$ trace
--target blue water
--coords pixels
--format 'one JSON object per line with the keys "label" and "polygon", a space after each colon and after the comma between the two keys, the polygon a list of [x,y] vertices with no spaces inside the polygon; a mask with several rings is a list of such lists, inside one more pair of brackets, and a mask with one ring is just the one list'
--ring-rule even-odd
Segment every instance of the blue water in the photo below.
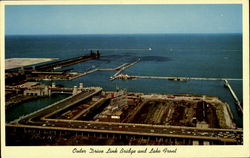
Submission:
{"label": "blue water", "polygon": [[[242,78],[242,34],[152,34],[148,35],[60,35],[6,36],[6,58],[27,57],[36,57],[57,58],[64,59],[89,53],[90,49],[99,49],[102,57],[98,60],[93,60],[71,66],[73,72],[84,72],[88,70],[93,66],[100,68],[113,68],[125,63],[133,62],[139,58],[142,60],[139,63],[125,70],[124,73],[132,75],[167,76],[194,77],[207,77],[230,78]],[[85,86],[100,86],[107,90],[115,90],[116,87],[125,88],[129,91],[134,91],[148,93],[171,93],[176,94],[183,93],[202,94],[216,96],[229,103],[238,127],[242,127],[242,117],[238,113],[232,97],[229,91],[223,87],[223,81],[193,81],[179,82],[166,80],[150,79],[142,79],[122,81],[121,80],[109,81],[108,78],[116,72],[111,71],[95,72],[89,75],[78,78],[72,81],[56,81],[56,84],[62,84],[66,86],[72,87],[82,81]],[[232,87],[242,102],[242,81],[229,81]],[[148,48],[152,48],[151,52]]]}
{"label": "blue water", "polygon": [[6,114],[7,112],[6,122],[9,122],[18,118],[21,116],[26,115],[39,109],[49,105],[54,102],[58,101],[67,97],[69,95],[65,94],[61,94],[56,96],[53,94],[52,96],[44,98],[39,98],[34,101],[32,100],[28,101],[24,103],[21,103],[14,107],[12,107],[9,109],[7,109]]}

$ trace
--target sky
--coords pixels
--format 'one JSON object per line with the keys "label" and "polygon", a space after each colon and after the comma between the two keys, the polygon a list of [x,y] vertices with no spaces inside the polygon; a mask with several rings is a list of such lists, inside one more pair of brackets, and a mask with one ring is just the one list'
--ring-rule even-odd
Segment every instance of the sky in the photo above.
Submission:
{"label": "sky", "polygon": [[174,5],[168,4],[170,5],[7,5],[5,8],[5,31],[6,35],[39,34],[136,34],[159,33],[242,33],[242,6],[239,4],[221,4],[217,5],[213,4],[205,5],[196,5],[192,4],[186,5]]}

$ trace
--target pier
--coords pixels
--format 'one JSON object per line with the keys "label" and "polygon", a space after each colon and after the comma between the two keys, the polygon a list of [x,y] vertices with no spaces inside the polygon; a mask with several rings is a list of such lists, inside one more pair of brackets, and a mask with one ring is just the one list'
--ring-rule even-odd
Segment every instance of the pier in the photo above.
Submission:
{"label": "pier", "polygon": [[[53,70],[59,69],[68,66],[76,64],[87,61],[92,59],[96,59],[100,58],[100,54],[98,50],[97,50],[96,54],[91,51],[89,55],[80,56],[63,60],[53,62],[35,66],[29,67],[24,68],[24,66],[30,65],[32,63],[31,61],[25,62],[21,60],[23,62],[21,66],[23,66],[18,70],[10,70],[6,71],[5,76],[6,85],[17,85],[26,81],[35,80],[71,80],[81,76],[86,75],[87,74],[71,73],[67,72],[72,69],[70,69],[64,70],[60,72],[54,72]],[[40,59],[39,58],[32,62],[35,64],[40,63],[39,61]],[[42,58],[40,62],[51,61],[53,59],[49,60],[42,60]]]}
{"label": "pier", "polygon": [[134,65],[140,61],[140,57],[139,59],[134,62],[133,62],[129,64],[127,64],[118,70],[118,72],[117,72],[112,76],[110,78],[111,81],[115,79],[116,79],[116,78],[121,72],[130,67]]}
{"label": "pier", "polygon": [[91,52],[90,55],[86,55],[73,58],[63,60],[54,62],[52,63],[45,64],[38,66],[35,67],[36,70],[41,71],[49,71],[60,68],[67,66],[68,66],[80,63],[81,62],[87,61],[93,59],[99,58],[100,56],[100,54],[98,50],[97,53],[95,53]]}
{"label": "pier", "polygon": [[140,60],[139,58],[138,60],[129,64],[127,63],[125,63],[117,67],[113,68],[103,68],[101,69],[95,68],[86,72],[82,73],[70,73],[75,76],[73,77],[72,77],[68,80],[72,80],[76,78],[88,75],[97,71],[117,71],[114,75],[110,77],[110,81],[111,80],[117,79],[115,78],[123,71],[129,67],[130,67],[139,62]]}
{"label": "pier", "polygon": [[239,80],[239,81],[243,79],[235,78],[206,78],[198,77],[200,78],[196,77],[171,77],[155,76],[139,76],[129,75],[119,74],[121,75],[116,75],[112,76],[114,80],[115,79],[117,78],[120,79],[164,79],[177,81],[181,81],[196,80],[207,80],[216,81],[233,80]]}
{"label": "pier", "polygon": [[238,109],[239,109],[241,113],[243,113],[243,109],[239,100],[232,88],[227,80],[224,80],[225,84],[225,85],[229,90],[235,101],[235,103],[238,107]]}

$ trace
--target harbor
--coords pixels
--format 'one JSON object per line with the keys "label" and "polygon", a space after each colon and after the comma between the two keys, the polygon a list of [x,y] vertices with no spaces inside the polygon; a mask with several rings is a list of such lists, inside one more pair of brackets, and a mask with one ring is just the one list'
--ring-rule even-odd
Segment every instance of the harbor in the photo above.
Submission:
{"label": "harbor", "polygon": [[[10,122],[6,126],[8,133],[13,134],[14,130],[29,136],[30,133],[35,133],[36,137],[32,137],[31,142],[36,141],[41,142],[41,135],[48,134],[51,139],[51,142],[58,143],[55,139],[63,133],[78,136],[80,134],[81,139],[92,136],[96,139],[101,140],[103,136],[114,141],[121,141],[125,137],[130,145],[132,141],[145,142],[152,141],[152,137],[156,138],[153,144],[172,144],[187,145],[204,144],[208,145],[221,144],[242,144],[242,130],[237,127],[234,121],[234,117],[228,104],[223,102],[219,98],[203,95],[193,95],[189,94],[175,95],[146,94],[119,90],[115,92],[106,92],[100,87],[85,87],[82,82],[77,86],[71,87],[61,87],[53,83],[50,85],[40,83],[39,80],[73,80],[79,77],[83,77],[99,71],[117,71],[109,79],[111,83],[116,79],[128,80],[129,79],[164,79],[176,81],[202,80],[223,81],[237,103],[240,102],[227,80],[239,81],[243,79],[231,78],[206,78],[184,77],[137,76],[131,76],[122,72],[140,62],[140,58],[130,63],[124,63],[113,68],[94,68],[82,73],[74,73],[66,71],[53,71],[53,70],[87,61],[87,60],[100,58],[100,53],[95,54],[91,51],[90,56],[79,57],[58,61],[30,68],[18,70],[18,73],[26,76],[23,80],[19,80],[13,85],[6,85],[6,91],[8,95],[7,100],[13,100],[6,107],[11,106],[30,99],[35,99],[38,97],[48,97],[54,94],[68,94],[69,96],[52,104]],[[16,143],[8,139],[7,144]],[[15,96],[23,96],[25,97],[19,99]],[[24,139],[19,135],[15,135],[20,139]],[[239,108],[242,105],[238,104]]]}
{"label": "harbor", "polygon": [[[136,56],[132,58],[128,55],[121,56],[117,55],[105,55],[106,51],[122,51],[109,49],[93,49],[82,55],[66,59],[51,60],[44,63],[25,63],[11,69],[6,69],[6,83],[5,88],[7,117],[14,109],[23,108],[32,108],[29,113],[24,115],[14,116],[6,122],[6,128],[8,135],[7,145],[43,145],[47,140],[49,145],[68,145],[78,140],[82,140],[79,145],[91,145],[90,139],[96,139],[94,145],[108,144],[113,145],[171,145],[241,145],[243,141],[243,130],[239,124],[239,117],[234,108],[234,105],[242,116],[242,109],[241,97],[233,84],[242,82],[242,78],[235,76],[224,77],[209,75],[212,77],[191,77],[197,75],[172,75],[172,73],[163,73],[157,74],[158,69],[171,70],[158,63],[168,63],[171,59],[154,56]],[[160,66],[154,71],[150,70],[155,59]],[[149,50],[131,49],[121,50],[125,51],[142,52]],[[36,100],[52,100],[44,105],[40,102],[35,104]],[[219,93],[227,96],[222,99],[215,89],[220,89]],[[226,102],[231,99],[235,105]],[[146,68],[140,68],[146,64],[150,65]],[[62,141],[62,137],[67,137],[67,141]],[[211,89],[210,93],[205,88]],[[150,52],[156,50],[151,48]],[[107,88],[111,86],[115,88]],[[199,91],[191,91],[197,89]]]}
{"label": "harbor", "polygon": [[[19,65],[23,65],[20,67],[15,67],[6,70],[5,77],[6,81],[6,85],[14,85],[22,83],[23,81],[36,80],[70,80],[74,79],[83,75],[83,74],[76,73],[72,73],[68,72],[70,70],[58,71],[53,71],[59,69],[60,69],[67,66],[73,65],[90,60],[95,59],[99,59],[100,57],[100,52],[98,51],[95,53],[91,51],[89,55],[87,55],[61,60],[43,64],[37,66],[33,65],[32,67],[28,67],[24,68],[24,66],[27,66],[35,62],[40,63],[36,61],[33,62],[33,60],[27,63],[26,62],[28,61],[16,59],[8,60],[9,65],[12,65],[13,61],[14,63],[19,60]],[[13,69],[15,68],[20,68],[17,70]],[[43,62],[47,61],[49,60],[45,60]],[[7,67],[11,67],[9,66],[7,65]]]}

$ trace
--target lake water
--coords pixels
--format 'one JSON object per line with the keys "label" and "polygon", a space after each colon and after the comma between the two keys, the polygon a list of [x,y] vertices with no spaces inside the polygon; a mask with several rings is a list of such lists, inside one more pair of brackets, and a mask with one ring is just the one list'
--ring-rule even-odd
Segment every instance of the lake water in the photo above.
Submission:
{"label": "lake water", "polygon": [[[135,61],[139,58],[142,60],[138,63],[122,72],[131,75],[166,76],[184,77],[233,78],[242,78],[242,34],[149,34],[139,35],[52,35],[12,36],[6,36],[5,58],[29,57],[40,58],[56,58],[65,59],[82,55],[89,53],[91,49],[99,49],[102,57],[98,60],[92,60],[65,68],[73,68],[72,72],[84,72],[93,68],[113,68],[125,63],[129,63]],[[186,93],[216,96],[229,103],[238,127],[242,127],[242,117],[238,114],[236,106],[232,97],[228,89],[224,88],[224,81],[196,81],[194,80],[181,82],[175,81],[155,79],[141,79],[121,81],[121,80],[109,81],[109,77],[116,73],[113,71],[98,71],[86,76],[81,77],[71,81],[54,81],[58,84],[62,84],[70,88],[83,82],[85,86],[101,86],[105,91],[114,90],[118,87],[137,92],[169,94],[182,94]],[[6,121],[15,119],[22,115],[43,107],[65,96],[54,96],[53,99],[51,97],[39,102],[39,106],[33,101],[21,104],[9,110]],[[242,81],[229,81],[236,94],[242,103]],[[15,111],[22,111],[19,114]]]}

